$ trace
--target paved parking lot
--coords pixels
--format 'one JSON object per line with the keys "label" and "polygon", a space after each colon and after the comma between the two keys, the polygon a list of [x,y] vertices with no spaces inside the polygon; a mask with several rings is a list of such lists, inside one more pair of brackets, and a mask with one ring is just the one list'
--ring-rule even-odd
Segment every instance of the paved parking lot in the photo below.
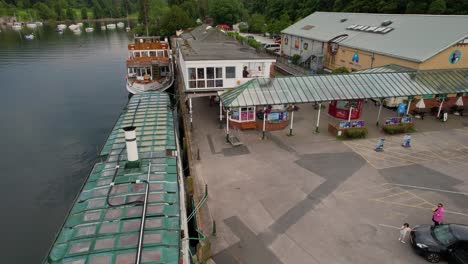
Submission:
{"label": "paved parking lot", "polygon": [[[452,120],[448,123],[441,123],[427,118],[413,138],[413,147],[409,149],[400,148],[401,136],[387,137],[386,150],[380,154],[372,151],[378,137],[382,136],[378,130],[372,131],[369,139],[353,141],[337,141],[326,132],[326,117],[322,118],[321,133],[314,135],[315,113],[310,106],[303,106],[295,118],[295,135],[291,137],[286,136],[286,130],[268,133],[267,140],[262,140],[260,131],[242,131],[238,135],[244,146],[234,148],[225,143],[224,130],[219,128],[217,121],[217,107],[209,107],[206,99],[197,97],[194,101],[193,151],[200,150],[200,160],[196,161],[195,168],[198,179],[207,183],[209,187],[208,205],[211,213],[217,222],[217,236],[211,238],[214,262],[221,263],[370,263],[427,263],[414,253],[409,246],[398,241],[398,227],[407,221],[411,226],[423,223],[431,223],[431,211],[439,201],[444,203],[447,212],[445,222],[468,223],[468,181],[467,177],[468,133],[464,126],[468,121],[465,117]],[[208,225],[206,232],[211,233]],[[385,111],[384,115],[393,115]]]}

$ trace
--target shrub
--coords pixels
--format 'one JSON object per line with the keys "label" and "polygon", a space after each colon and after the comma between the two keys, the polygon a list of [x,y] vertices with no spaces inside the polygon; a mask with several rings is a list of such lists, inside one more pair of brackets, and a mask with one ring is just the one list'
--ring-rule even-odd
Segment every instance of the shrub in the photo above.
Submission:
{"label": "shrub", "polygon": [[386,133],[391,135],[398,134],[413,132],[415,131],[415,130],[412,125],[408,124],[403,124],[399,125],[388,125],[383,127],[383,131]]}
{"label": "shrub", "polygon": [[352,129],[347,129],[345,130],[345,134],[346,138],[353,139],[361,138],[365,138],[367,136],[368,132],[366,128],[350,128]]}
{"label": "shrub", "polygon": [[348,69],[346,67],[342,66],[342,67],[337,68],[332,71],[332,74],[349,73]]}
{"label": "shrub", "polygon": [[296,65],[298,65],[301,58],[302,57],[298,54],[294,54],[291,59],[292,63]]}

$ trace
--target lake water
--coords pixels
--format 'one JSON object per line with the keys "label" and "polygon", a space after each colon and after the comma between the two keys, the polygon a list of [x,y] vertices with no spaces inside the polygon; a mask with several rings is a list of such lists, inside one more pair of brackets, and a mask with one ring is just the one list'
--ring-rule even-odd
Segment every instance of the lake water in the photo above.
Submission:
{"label": "lake water", "polygon": [[1,27],[0,40],[0,86],[1,90],[0,117],[0,179],[0,231],[1,263],[41,263],[61,226],[75,197],[94,163],[98,150],[105,141],[127,100],[127,93],[125,89],[125,61],[127,45],[132,39],[123,29],[101,32],[98,24],[93,33],[82,32],[78,37],[67,29],[63,35],[59,35],[53,26],[46,26],[36,31],[36,40],[28,41],[17,32]]}

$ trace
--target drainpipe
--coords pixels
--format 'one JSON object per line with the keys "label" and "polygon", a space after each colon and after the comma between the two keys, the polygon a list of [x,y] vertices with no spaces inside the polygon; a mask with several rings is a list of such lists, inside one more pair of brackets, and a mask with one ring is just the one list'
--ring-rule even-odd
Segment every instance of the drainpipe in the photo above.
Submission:
{"label": "drainpipe", "polygon": [[125,166],[127,168],[137,168],[141,165],[139,160],[137,142],[135,130],[137,128],[133,126],[127,126],[129,127],[124,127],[123,129],[125,133],[125,138],[127,154],[127,160],[128,160]]}

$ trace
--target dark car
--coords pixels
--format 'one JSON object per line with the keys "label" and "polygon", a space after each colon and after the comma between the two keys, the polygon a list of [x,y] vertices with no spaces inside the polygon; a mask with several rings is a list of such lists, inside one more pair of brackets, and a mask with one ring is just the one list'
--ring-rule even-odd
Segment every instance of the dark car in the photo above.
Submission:
{"label": "dark car", "polygon": [[[419,253],[424,256],[426,260],[432,263],[438,263],[442,257],[450,258],[454,261],[454,257],[457,258],[462,255],[466,249],[466,245],[468,242],[468,225],[452,224],[446,224],[434,227],[430,225],[419,225],[414,227],[411,232],[411,243],[414,249]],[[468,263],[468,262],[453,262],[454,263]]]}

